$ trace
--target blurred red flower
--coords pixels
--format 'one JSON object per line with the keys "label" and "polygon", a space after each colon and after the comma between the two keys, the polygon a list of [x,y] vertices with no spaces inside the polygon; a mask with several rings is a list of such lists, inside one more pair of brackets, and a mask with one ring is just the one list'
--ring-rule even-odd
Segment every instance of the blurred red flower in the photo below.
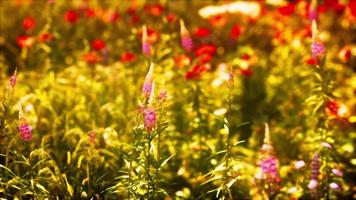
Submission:
{"label": "blurred red flower", "polygon": [[230,33],[230,37],[235,40],[237,40],[239,37],[242,31],[242,27],[240,25],[236,24],[232,26]]}
{"label": "blurred red flower", "polygon": [[207,28],[203,27],[199,27],[195,30],[194,34],[196,37],[200,37],[201,38],[206,37],[210,35],[210,30]]}
{"label": "blurred red flower", "polygon": [[350,0],[349,4],[348,2],[348,7],[350,11],[351,15],[354,15],[352,16],[356,17],[356,0]]}
{"label": "blurred red flower", "polygon": [[240,74],[248,77],[252,76],[254,72],[253,71],[252,69],[248,68],[246,69],[240,69]]}
{"label": "blurred red flower", "polygon": [[312,57],[308,59],[305,61],[305,62],[310,65],[316,65],[317,63],[317,59]]}
{"label": "blurred red flower", "polygon": [[295,3],[288,3],[287,5],[279,7],[278,10],[278,12],[282,15],[288,16],[289,15],[293,14],[295,10]]}
{"label": "blurred red flower", "polygon": [[152,4],[148,5],[145,5],[144,7],[144,11],[149,14],[153,16],[161,16],[164,10],[164,7],[160,4]]}
{"label": "blurred red flower", "polygon": [[338,54],[338,58],[339,58],[341,62],[348,62],[350,59],[352,54],[351,49],[350,47],[345,47],[341,49]]}
{"label": "blurred red flower", "polygon": [[217,48],[216,47],[215,45],[211,44],[203,44],[201,45],[195,50],[195,54],[197,57],[204,54],[213,54],[215,53]]}
{"label": "blurred red flower", "polygon": [[34,42],[35,42],[33,38],[26,35],[21,35],[19,36],[18,36],[16,41],[18,46],[21,48],[29,48],[33,46]]}
{"label": "blurred red flower", "polygon": [[25,30],[29,30],[35,28],[36,24],[36,22],[35,18],[31,16],[27,16],[23,21],[23,24],[22,24]]}
{"label": "blurred red flower", "polygon": [[94,9],[92,8],[87,8],[85,11],[85,16],[88,18],[92,18],[96,16],[96,13]]}
{"label": "blurred red flower", "polygon": [[38,36],[38,41],[41,42],[50,42],[52,40],[53,36],[51,33],[47,32],[43,33]]}
{"label": "blurred red flower", "polygon": [[[152,44],[158,41],[159,37],[159,35],[157,31],[151,28],[147,28],[147,31],[148,41]],[[138,33],[139,38],[142,38],[142,31],[141,29]]]}
{"label": "blurred red flower", "polygon": [[180,54],[175,57],[175,62],[178,67],[183,67],[188,66],[191,62],[191,58],[188,56],[184,54]]}
{"label": "blurred red flower", "polygon": [[94,39],[91,44],[93,49],[97,50],[101,50],[105,48],[106,46],[105,42],[103,40],[96,38],[98,39]]}
{"label": "blurred red flower", "polygon": [[85,54],[82,56],[83,60],[89,64],[94,64],[98,62],[99,62],[100,58],[100,56],[94,51],[90,52],[89,52]]}
{"label": "blurred red flower", "polygon": [[337,101],[331,100],[327,102],[326,105],[327,112],[332,115],[338,115],[338,111],[340,107],[339,103]]}
{"label": "blurred red flower", "polygon": [[72,10],[69,10],[65,12],[64,17],[65,21],[69,22],[70,23],[74,23],[78,21],[79,17],[79,16],[76,11]]}
{"label": "blurred red flower", "polygon": [[127,51],[127,52],[122,53],[120,57],[120,61],[123,63],[135,61],[137,59],[137,55],[131,52]]}
{"label": "blurred red flower", "polygon": [[173,22],[177,20],[178,19],[176,15],[174,13],[170,12],[166,17],[167,21],[169,22]]}
{"label": "blurred red flower", "polygon": [[189,71],[185,74],[186,79],[191,80],[197,80],[201,79],[201,74],[208,69],[207,68],[205,65],[197,65],[195,66]]}

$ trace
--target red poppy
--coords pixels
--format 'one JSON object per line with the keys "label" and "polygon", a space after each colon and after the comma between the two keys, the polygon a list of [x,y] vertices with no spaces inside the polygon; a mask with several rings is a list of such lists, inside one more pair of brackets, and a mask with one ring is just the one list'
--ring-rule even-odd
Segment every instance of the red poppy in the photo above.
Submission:
{"label": "red poppy", "polygon": [[23,35],[19,36],[18,36],[16,41],[18,46],[21,48],[28,48],[32,47],[34,43],[34,39],[26,35],[23,36]]}
{"label": "red poppy", "polygon": [[25,30],[29,30],[35,28],[36,24],[36,22],[35,18],[31,16],[27,16],[23,21],[23,24],[22,24]]}
{"label": "red poppy", "polygon": [[177,20],[177,17],[174,13],[170,12],[166,17],[166,18],[168,22],[173,22]]}
{"label": "red poppy", "polygon": [[351,0],[348,5],[348,7],[350,11],[351,15],[354,15],[352,16],[356,17],[356,1],[352,0]]}
{"label": "red poppy", "polygon": [[201,45],[195,50],[195,54],[197,57],[204,54],[213,54],[215,53],[217,48],[216,47],[215,45],[211,44],[203,44]]}
{"label": "red poppy", "polygon": [[319,13],[324,13],[328,11],[328,7],[324,4],[319,4],[321,5],[318,5],[317,9]]}
{"label": "red poppy", "polygon": [[94,64],[98,62],[99,62],[100,58],[98,54],[96,52],[92,51],[93,52],[89,52],[85,54],[82,56],[83,60],[89,64]]}
{"label": "red poppy", "polygon": [[241,59],[246,60],[246,61],[250,59],[252,57],[248,54],[246,53],[242,55],[241,58]]}
{"label": "red poppy", "polygon": [[[147,28],[147,31],[148,41],[152,44],[158,41],[159,37],[159,35],[157,31],[151,28]],[[141,29],[138,33],[139,38],[142,38],[142,31]]]}
{"label": "red poppy", "polygon": [[254,72],[253,71],[252,69],[248,68],[244,69],[240,69],[240,74],[248,77],[252,76]]}
{"label": "red poppy", "polygon": [[76,11],[72,10],[68,10],[70,11],[66,11],[64,15],[65,22],[66,21],[70,23],[74,23],[78,21],[77,20],[79,19],[79,16]]}
{"label": "red poppy", "polygon": [[201,38],[206,37],[210,35],[210,30],[207,28],[203,27],[199,27],[195,30],[194,34],[196,37],[200,37]]}
{"label": "red poppy", "polygon": [[351,55],[351,51],[350,47],[345,47],[341,49],[338,54],[338,59],[339,57],[340,61],[344,62],[348,62],[350,59]]}
{"label": "red poppy", "polygon": [[187,72],[185,76],[187,78],[185,79],[192,80],[197,80],[201,79],[201,76],[203,72],[207,70],[207,67],[204,65],[197,65],[195,66],[191,69],[191,70]]}
{"label": "red poppy", "polygon": [[293,14],[295,10],[295,3],[288,3],[287,5],[279,7],[278,10],[278,12],[282,15],[287,16]]}
{"label": "red poppy", "polygon": [[337,2],[338,3],[333,4],[332,9],[333,7],[334,12],[339,15],[343,14],[346,7],[346,6],[341,4]]}
{"label": "red poppy", "polygon": [[191,62],[191,58],[188,56],[184,54],[179,54],[181,55],[177,55],[175,58],[175,62],[178,67],[183,67],[188,66]]}
{"label": "red poppy", "polygon": [[49,42],[51,41],[53,37],[51,33],[47,32],[43,33],[38,36],[38,41],[41,42]]}
{"label": "red poppy", "polygon": [[150,5],[145,5],[144,8],[145,12],[146,12],[151,15],[154,16],[161,16],[164,10],[164,7],[160,4],[152,4]]}
{"label": "red poppy", "polygon": [[120,57],[120,61],[123,63],[135,61],[137,58],[136,54],[132,53],[128,51],[129,52],[126,52],[122,53]]}
{"label": "red poppy", "polygon": [[232,27],[230,33],[230,37],[235,40],[237,40],[239,37],[242,31],[242,27],[240,25],[236,24],[233,26]]}
{"label": "red poppy", "polygon": [[99,39],[94,39],[96,40],[93,40],[91,44],[93,49],[97,50],[101,50],[105,48],[106,46],[105,42],[103,40]]}
{"label": "red poppy", "polygon": [[316,65],[318,63],[316,58],[310,57],[312,58],[307,59],[305,62],[310,65]]}
{"label": "red poppy", "polygon": [[85,11],[85,16],[88,18],[92,18],[96,16],[96,13],[94,9],[92,8],[87,8]]}

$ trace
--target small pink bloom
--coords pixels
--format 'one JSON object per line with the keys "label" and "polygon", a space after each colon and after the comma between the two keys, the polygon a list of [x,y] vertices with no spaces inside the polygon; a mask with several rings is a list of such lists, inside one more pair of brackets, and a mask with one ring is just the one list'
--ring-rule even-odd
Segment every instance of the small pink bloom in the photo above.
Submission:
{"label": "small pink bloom", "polygon": [[314,179],[310,180],[310,181],[308,185],[308,187],[311,191],[312,190],[316,189],[318,185],[318,181]]}
{"label": "small pink bloom", "polygon": [[21,140],[26,141],[28,141],[32,139],[32,128],[24,119],[20,119],[21,122],[20,123],[18,129],[19,127],[20,136]]}
{"label": "small pink bloom", "polygon": [[341,170],[337,169],[333,168],[335,169],[332,169],[332,173],[336,175],[337,176],[342,177],[343,176],[343,172]]}
{"label": "small pink bloom", "polygon": [[340,187],[337,183],[333,182],[329,184],[329,187],[334,190],[336,190],[340,189]]}

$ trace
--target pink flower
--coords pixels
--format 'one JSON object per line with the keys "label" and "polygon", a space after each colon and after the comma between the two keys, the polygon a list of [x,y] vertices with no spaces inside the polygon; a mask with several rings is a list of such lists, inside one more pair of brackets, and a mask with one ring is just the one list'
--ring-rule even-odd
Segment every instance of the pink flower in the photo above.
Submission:
{"label": "pink flower", "polygon": [[32,129],[30,125],[23,119],[20,119],[21,122],[20,123],[18,129],[19,127],[20,136],[21,140],[26,141],[28,141],[32,139]]}
{"label": "pink flower", "polygon": [[329,184],[329,187],[334,190],[336,190],[340,189],[340,187],[337,183],[333,182]]}
{"label": "pink flower", "polygon": [[11,77],[10,76],[9,85],[12,89],[13,88],[15,87],[17,79],[17,68]]}
{"label": "pink flower", "polygon": [[181,40],[181,44],[184,50],[185,49],[187,51],[191,51],[193,48],[193,42],[187,29],[185,26],[184,21],[182,20],[180,20],[180,26]]}
{"label": "pink flower", "polygon": [[341,170],[337,169],[333,168],[335,169],[332,169],[332,173],[336,175],[337,176],[342,177],[343,176],[343,172]]}
{"label": "pink flower", "polygon": [[297,161],[294,166],[296,169],[299,169],[305,166],[305,162],[302,160],[298,161]]}
{"label": "pink flower", "polygon": [[146,108],[144,111],[144,128],[148,131],[150,132],[155,128],[156,124],[156,113],[155,109],[151,108]]}
{"label": "pink flower", "polygon": [[315,58],[323,56],[325,53],[325,46],[320,42],[312,42],[311,48],[312,52],[313,59],[314,58]]}
{"label": "pink flower", "polygon": [[311,190],[312,190],[316,189],[318,185],[318,181],[314,179],[310,180],[310,181],[307,187]]}
{"label": "pink flower", "polygon": [[142,92],[146,100],[149,96],[150,96],[152,91],[153,85],[153,76],[154,64],[152,63],[151,62],[149,70],[145,78],[142,90]]}

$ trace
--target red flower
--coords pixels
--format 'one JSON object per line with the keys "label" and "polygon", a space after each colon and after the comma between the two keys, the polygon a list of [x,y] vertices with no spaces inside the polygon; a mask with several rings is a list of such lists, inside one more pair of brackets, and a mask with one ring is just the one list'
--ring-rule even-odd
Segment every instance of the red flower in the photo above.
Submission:
{"label": "red flower", "polygon": [[254,72],[253,71],[252,69],[248,68],[246,69],[240,69],[240,74],[248,77],[252,76]]}
{"label": "red flower", "polygon": [[338,59],[339,57],[340,61],[344,62],[348,62],[350,59],[351,55],[351,51],[350,47],[345,47],[341,49],[338,54]]}
{"label": "red flower", "polygon": [[202,37],[200,38],[206,37],[210,35],[210,30],[208,28],[202,27],[198,27],[195,31],[194,33],[196,37]]}
{"label": "red flower", "polygon": [[233,26],[232,27],[230,33],[230,37],[235,40],[237,40],[239,37],[242,31],[242,27],[240,25],[236,24]]}
{"label": "red flower", "polygon": [[287,16],[293,14],[295,10],[295,4],[293,3],[289,3],[286,5],[278,8],[278,12],[283,15]]}
{"label": "red flower", "polygon": [[126,12],[128,15],[132,15],[136,14],[137,8],[136,7],[131,5],[131,6],[127,8]]}
{"label": "red flower", "polygon": [[87,8],[85,11],[85,16],[88,18],[92,18],[96,16],[96,13],[94,9],[92,8]]}
{"label": "red flower", "polygon": [[166,17],[166,18],[169,23],[172,22],[176,21],[177,19],[177,17],[174,13],[170,12]]}
{"label": "red flower", "polygon": [[246,53],[242,55],[241,58],[241,59],[246,60],[248,60],[252,57],[248,54]]}
{"label": "red flower", "polygon": [[204,54],[213,54],[215,53],[217,48],[216,47],[215,45],[211,44],[203,44],[201,45],[195,50],[195,54],[197,57]]}
{"label": "red flower", "polygon": [[68,10],[70,11],[66,11],[64,15],[64,19],[68,22],[70,23],[74,23],[78,21],[77,20],[79,19],[79,17],[76,11],[72,10]]}
{"label": "red flower", "polygon": [[337,101],[331,100],[327,102],[326,105],[327,112],[332,115],[338,115],[338,111],[340,107],[339,103]]}
{"label": "red flower", "polygon": [[188,66],[191,62],[191,58],[188,56],[184,54],[179,54],[181,55],[177,55],[175,58],[175,62],[178,67],[183,67]]}
{"label": "red flower", "polygon": [[348,7],[350,11],[351,15],[354,15],[352,16],[356,17],[356,1],[353,1],[351,0],[348,5]]}
{"label": "red flower", "polygon": [[128,51],[129,52],[126,52],[122,53],[120,57],[120,61],[123,63],[135,61],[137,58],[138,57],[134,54]]}
{"label": "red flower", "polygon": [[150,5],[145,5],[144,9],[145,11],[146,12],[151,15],[154,16],[161,16],[164,10],[164,7],[160,4],[152,4]]}
{"label": "red flower", "polygon": [[305,62],[310,65],[316,65],[317,63],[317,59],[312,57],[308,59],[305,61]]}
{"label": "red flower", "polygon": [[339,15],[343,14],[344,10],[345,10],[346,6],[341,4],[337,2],[335,5],[334,3],[332,7],[334,11],[334,12]]}
{"label": "red flower", "polygon": [[29,30],[35,28],[36,24],[36,22],[35,18],[31,16],[27,16],[23,21],[23,24],[22,24],[25,30]]}
{"label": "red flower", "polygon": [[51,33],[47,32],[43,33],[38,36],[38,41],[41,42],[49,42],[51,41],[53,37]]}
{"label": "red flower", "polygon": [[97,50],[101,50],[105,48],[106,46],[105,42],[103,40],[99,39],[94,39],[96,40],[93,40],[91,44],[93,49]]}
{"label": "red flower", "polygon": [[89,52],[85,54],[82,56],[83,60],[87,62],[89,64],[93,64],[97,63],[100,59],[99,55],[96,52],[92,51],[93,52]]}
{"label": "red flower", "polygon": [[[158,41],[159,37],[159,35],[157,31],[151,28],[147,28],[147,31],[148,41],[152,44]],[[141,29],[138,33],[139,38],[142,38],[142,31]]]}
{"label": "red flower", "polygon": [[201,76],[202,72],[206,71],[207,69],[208,68],[204,65],[198,65],[194,66],[191,70],[187,72],[185,76],[187,78],[185,79],[192,80],[197,80],[201,79]]}
{"label": "red flower", "polygon": [[34,39],[30,37],[25,35],[24,36],[20,35],[22,36],[18,36],[16,41],[18,46],[21,48],[28,48],[32,47],[34,43]]}

